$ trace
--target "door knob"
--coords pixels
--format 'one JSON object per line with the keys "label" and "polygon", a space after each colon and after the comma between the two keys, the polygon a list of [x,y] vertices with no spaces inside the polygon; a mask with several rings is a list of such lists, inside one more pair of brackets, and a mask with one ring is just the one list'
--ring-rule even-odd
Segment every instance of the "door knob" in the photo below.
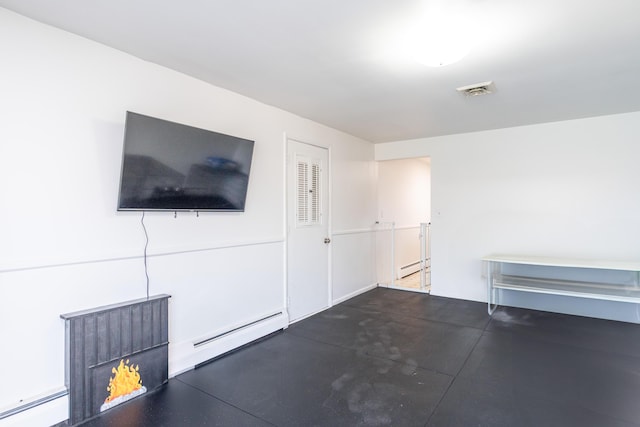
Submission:
{"label": "door knob", "polygon": [[324,238],[324,242],[325,244],[329,244],[331,242],[330,238]]}

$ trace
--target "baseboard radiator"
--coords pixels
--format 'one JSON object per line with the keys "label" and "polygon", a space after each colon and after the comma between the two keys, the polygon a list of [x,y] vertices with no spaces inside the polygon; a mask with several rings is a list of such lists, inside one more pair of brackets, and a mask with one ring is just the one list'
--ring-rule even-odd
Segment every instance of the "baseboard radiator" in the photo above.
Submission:
{"label": "baseboard radiator", "polygon": [[283,315],[283,311],[278,311],[280,312],[273,313],[249,322],[236,326],[210,337],[197,341],[193,343],[194,349],[208,344],[237,332],[267,321]]}

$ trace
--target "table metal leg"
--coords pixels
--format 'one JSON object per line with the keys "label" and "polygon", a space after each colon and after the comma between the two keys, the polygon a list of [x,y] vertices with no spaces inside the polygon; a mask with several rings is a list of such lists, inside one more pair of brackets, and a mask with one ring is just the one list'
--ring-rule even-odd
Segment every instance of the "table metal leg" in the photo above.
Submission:
{"label": "table metal leg", "polygon": [[495,266],[493,261],[487,261],[487,275],[486,273],[487,280],[487,288],[488,314],[491,316],[498,306],[497,295],[497,290],[493,286],[493,275]]}

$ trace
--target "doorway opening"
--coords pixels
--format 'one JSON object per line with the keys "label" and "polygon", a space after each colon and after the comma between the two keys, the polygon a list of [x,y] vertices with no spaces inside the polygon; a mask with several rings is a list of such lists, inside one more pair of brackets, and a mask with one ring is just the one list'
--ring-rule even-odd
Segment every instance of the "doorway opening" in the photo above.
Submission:
{"label": "doorway opening", "polygon": [[378,220],[376,224],[376,246],[377,282],[378,286],[427,293],[431,291],[431,188],[431,159],[427,157],[384,161],[378,162]]}

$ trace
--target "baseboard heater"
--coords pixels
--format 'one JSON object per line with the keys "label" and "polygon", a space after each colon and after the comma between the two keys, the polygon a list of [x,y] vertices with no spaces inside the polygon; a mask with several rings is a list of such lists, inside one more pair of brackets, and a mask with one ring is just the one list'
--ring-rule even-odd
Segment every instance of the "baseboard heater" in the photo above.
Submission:
{"label": "baseboard heater", "polygon": [[41,397],[35,399],[19,405],[10,409],[0,412],[0,420],[1,420],[36,407],[57,399],[68,395],[68,391],[66,389]]}
{"label": "baseboard heater", "polygon": [[421,263],[419,260],[402,266],[398,269],[397,278],[401,279],[412,274],[417,272],[420,271],[421,267]]}
{"label": "baseboard heater", "polygon": [[238,326],[226,331],[213,336],[193,343],[194,349],[208,344],[214,341],[244,329],[246,329],[257,324],[264,322],[283,315],[283,311],[280,311],[242,325]]}

